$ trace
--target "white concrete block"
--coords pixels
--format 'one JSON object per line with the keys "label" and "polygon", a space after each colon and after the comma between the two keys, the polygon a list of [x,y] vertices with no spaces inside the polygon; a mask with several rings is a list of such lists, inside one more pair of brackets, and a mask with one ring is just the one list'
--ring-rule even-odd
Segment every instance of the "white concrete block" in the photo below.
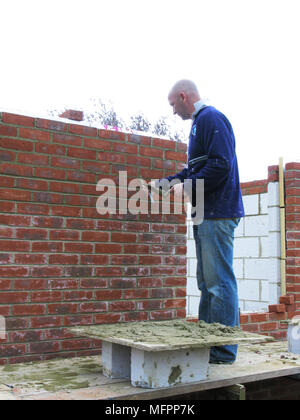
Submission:
{"label": "white concrete block", "polygon": [[269,281],[261,281],[260,286],[261,287],[260,300],[265,302],[269,302],[270,298],[270,292]]}
{"label": "white concrete block", "polygon": [[110,378],[130,378],[131,362],[131,351],[130,347],[120,345],[104,341],[102,343],[102,357],[103,371],[103,375]]}
{"label": "white concrete block", "polygon": [[268,230],[269,226],[268,221],[268,215],[261,215],[257,216],[253,216],[247,217],[245,219],[245,236],[251,236],[249,237],[256,236],[254,237],[261,236],[267,236],[268,234]]}
{"label": "white concrete block", "polygon": [[281,237],[280,232],[270,232],[269,235],[269,257],[278,258],[280,258],[281,254]]}
{"label": "white concrete block", "polygon": [[281,288],[279,283],[274,283],[270,282],[269,285],[269,304],[277,304],[279,303],[279,299],[281,295]]}
{"label": "white concrete block", "polygon": [[269,267],[268,265],[269,279],[270,283],[280,283],[281,279],[281,274],[280,259],[278,258],[270,258],[268,261]]}
{"label": "white concrete block", "polygon": [[249,279],[268,280],[270,277],[270,269],[272,265],[272,264],[269,259],[246,259],[245,262],[245,279]]}
{"label": "white concrete block", "polygon": [[152,388],[169,387],[178,384],[184,384],[203,380],[207,378],[208,374],[210,348],[198,349],[174,350],[170,351],[154,352],[144,351],[132,348],[131,357],[131,382],[132,386],[137,386],[145,388]]}
{"label": "white concrete block", "polygon": [[265,236],[267,237],[261,237],[259,238],[260,242],[260,257],[263,258],[267,258],[272,255],[270,255],[270,240],[269,236]]}
{"label": "white concrete block", "polygon": [[279,183],[277,182],[272,182],[268,184],[268,207],[277,206],[279,206],[280,201],[279,196]]}
{"label": "white concrete block", "polygon": [[199,296],[189,296],[188,300],[188,308],[187,312],[188,316],[192,316],[193,317],[198,318],[199,307],[200,299],[200,293],[199,291]]}
{"label": "white concrete block", "polygon": [[196,276],[197,268],[197,259],[194,259],[192,258],[187,260],[188,264],[188,276]]}
{"label": "white concrete block", "polygon": [[275,231],[280,232],[280,208],[278,207],[270,207],[269,210],[269,221],[268,226],[269,232],[273,232]]}
{"label": "white concrete block", "polygon": [[239,224],[235,230],[234,233],[235,238],[242,237],[244,236],[244,219],[246,218],[242,217],[239,223]]}
{"label": "white concrete block", "polygon": [[188,240],[194,240],[193,227],[193,226],[192,222],[188,222],[187,220],[187,228]]}
{"label": "white concrete block", "polygon": [[261,215],[266,214],[268,214],[268,193],[264,193],[266,194],[260,194],[260,213]]}
{"label": "white concrete block", "polygon": [[260,297],[260,285],[258,280],[238,280],[238,293],[239,299],[244,300],[248,300],[259,301]]}
{"label": "white concrete block", "polygon": [[188,296],[199,296],[200,294],[200,292],[198,288],[197,282],[197,278],[195,277],[187,277],[187,282],[186,291]]}
{"label": "white concrete block", "polygon": [[254,257],[259,257],[259,238],[250,238],[245,237],[241,238],[236,238],[234,242],[234,258],[251,257],[256,258]]}
{"label": "white concrete block", "polygon": [[243,196],[243,200],[246,217],[248,215],[258,215],[259,213],[259,194],[254,194],[256,195],[251,195]]}
{"label": "white concrete block", "polygon": [[187,243],[187,255],[186,253],[187,258],[196,258],[196,252],[195,241],[193,240],[188,240]]}
{"label": "white concrete block", "polygon": [[245,301],[244,304],[244,311],[247,312],[259,312],[268,311],[268,306],[269,304],[265,302],[259,302],[249,301]]}
{"label": "white concrete block", "polygon": [[233,267],[236,278],[241,279],[243,279],[244,275],[244,261],[241,257],[241,259],[236,259],[236,257],[233,261]]}

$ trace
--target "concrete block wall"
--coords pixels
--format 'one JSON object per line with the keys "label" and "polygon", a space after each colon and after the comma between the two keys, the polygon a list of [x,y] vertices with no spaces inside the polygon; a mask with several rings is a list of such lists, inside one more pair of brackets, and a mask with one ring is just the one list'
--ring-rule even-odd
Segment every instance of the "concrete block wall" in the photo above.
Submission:
{"label": "concrete block wall", "polygon": [[[273,240],[278,241],[276,229],[278,229],[278,212],[272,209],[279,209],[279,204],[276,198],[276,193],[278,189],[278,182],[268,184],[267,180],[242,184],[243,199],[245,210],[245,218],[242,218],[238,227],[235,232],[234,259],[234,268],[237,279],[239,291],[239,301],[241,310],[246,311],[251,311],[267,309],[270,302],[277,301],[278,289],[278,279],[270,274],[276,271],[279,257],[278,250],[274,251],[271,259],[271,244]],[[197,263],[196,258],[192,227],[188,220],[187,259],[187,312],[189,316],[197,316],[200,297],[200,293],[197,287],[196,272],[196,267]]]}
{"label": "concrete block wall", "polygon": [[186,162],[186,145],[172,141],[100,129],[63,121],[56,121],[3,112],[0,116],[0,316],[5,318],[7,337],[0,341],[0,364],[99,353],[100,341],[74,337],[68,330],[69,326],[121,322],[182,318],[186,317],[186,237],[185,214],[120,214],[100,216],[95,209],[99,194],[95,188],[100,178],[110,178],[118,185],[119,171],[127,171],[129,181],[137,178],[147,180],[164,177],[181,169],[182,162]]}

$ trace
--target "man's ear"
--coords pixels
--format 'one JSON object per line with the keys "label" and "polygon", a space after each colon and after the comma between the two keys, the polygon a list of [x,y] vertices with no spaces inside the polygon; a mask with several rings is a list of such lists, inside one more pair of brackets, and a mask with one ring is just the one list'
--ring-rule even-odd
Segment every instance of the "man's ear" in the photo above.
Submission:
{"label": "man's ear", "polygon": [[184,102],[186,97],[185,93],[181,92],[180,94],[180,98],[181,102]]}

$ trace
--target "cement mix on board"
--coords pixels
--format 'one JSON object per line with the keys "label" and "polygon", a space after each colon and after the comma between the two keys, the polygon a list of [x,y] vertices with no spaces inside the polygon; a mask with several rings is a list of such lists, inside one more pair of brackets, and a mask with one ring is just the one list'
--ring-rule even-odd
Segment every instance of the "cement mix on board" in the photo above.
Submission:
{"label": "cement mix on board", "polygon": [[84,327],[84,333],[89,335],[89,333],[95,337],[103,338],[116,337],[131,340],[134,342],[140,342],[152,344],[162,344],[164,343],[174,345],[180,344],[184,338],[185,342],[189,340],[193,341],[197,340],[208,341],[217,337],[228,338],[238,338],[247,337],[247,334],[237,327],[229,327],[218,323],[208,324],[203,321],[194,322],[190,322],[183,320],[174,320],[170,321],[148,322],[136,322],[117,324],[110,324]]}

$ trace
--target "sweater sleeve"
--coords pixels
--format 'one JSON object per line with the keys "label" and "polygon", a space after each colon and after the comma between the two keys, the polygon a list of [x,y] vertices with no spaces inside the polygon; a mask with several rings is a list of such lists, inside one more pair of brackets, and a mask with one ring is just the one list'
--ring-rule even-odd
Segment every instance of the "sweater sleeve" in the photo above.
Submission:
{"label": "sweater sleeve", "polygon": [[[208,158],[205,165],[197,172],[188,176],[188,179],[196,180],[197,179],[204,179],[205,191],[207,192],[215,189],[226,180],[232,166],[235,154],[235,142],[233,132],[230,124],[226,118],[218,114],[210,114],[206,119],[206,121],[201,121],[201,126],[199,123],[199,133],[206,155],[207,153]],[[199,141],[196,137],[195,141]]]}

